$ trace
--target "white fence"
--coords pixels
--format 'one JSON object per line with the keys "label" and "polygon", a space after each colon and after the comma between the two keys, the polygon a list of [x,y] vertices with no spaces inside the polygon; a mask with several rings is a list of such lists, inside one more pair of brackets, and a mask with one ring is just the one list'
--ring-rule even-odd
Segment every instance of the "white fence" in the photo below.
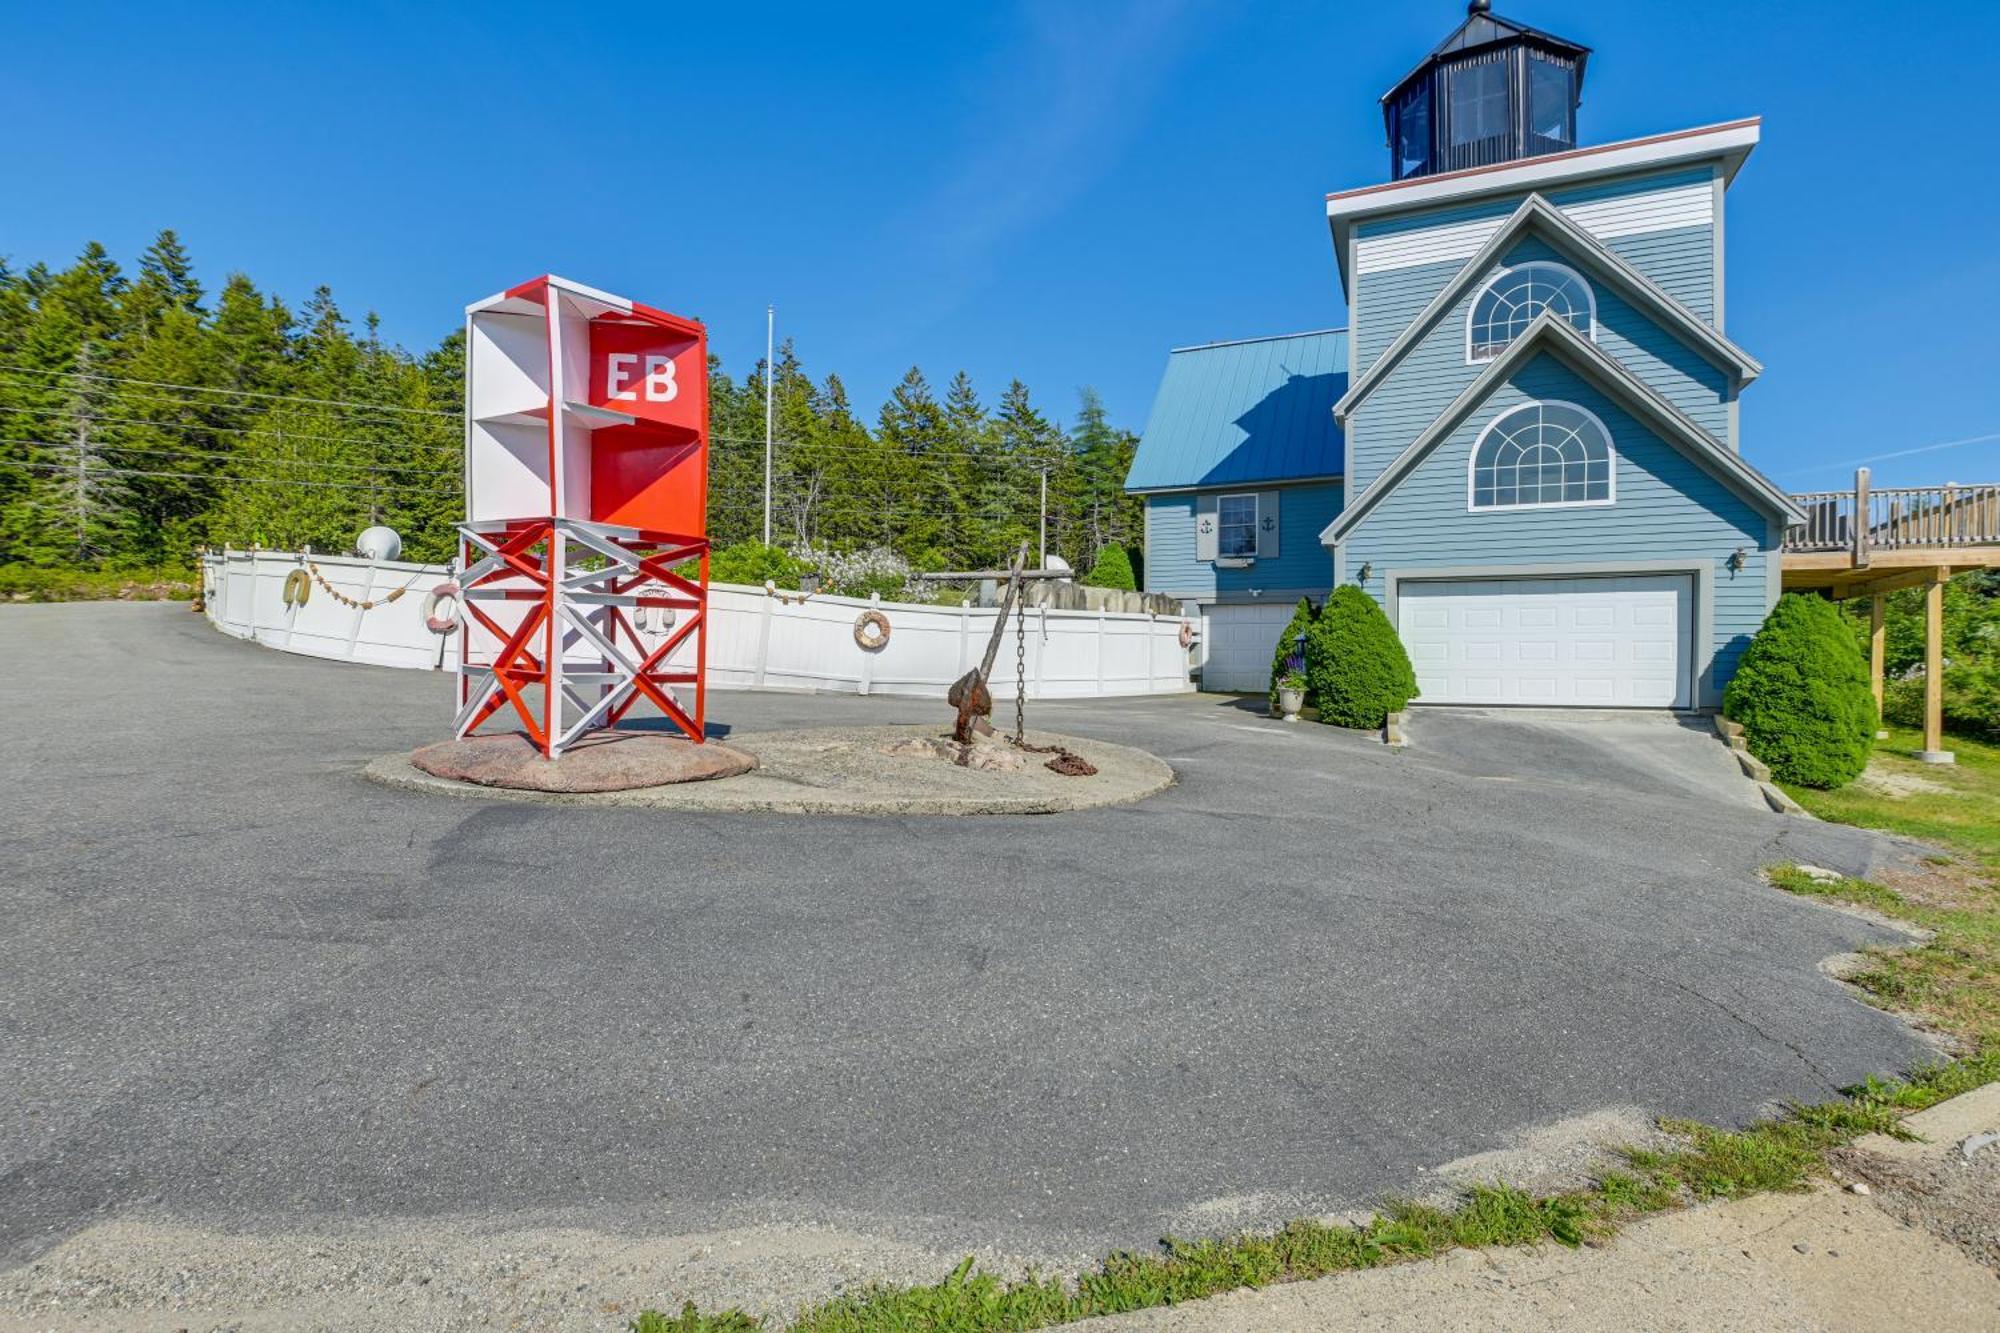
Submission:
{"label": "white fence", "polygon": [[[829,596],[770,595],[760,588],[715,583],[710,589],[708,681],[717,687],[801,689],[941,697],[952,682],[980,661],[993,628],[995,609],[890,603]],[[226,551],[203,558],[206,614],[222,632],[286,652],[393,667],[455,670],[459,645],[427,630],[422,612],[426,592],[449,575],[444,566],[312,555],[319,575],[302,605],[287,605],[284,593],[287,577],[308,567],[299,553]],[[1190,691],[1190,652],[1180,644],[1181,617],[1032,607],[1026,613],[1025,672],[1028,698],[1100,697]],[[877,651],[863,650],[854,639],[856,617],[871,608],[881,610],[891,622],[889,642]],[[1016,634],[1010,626],[996,661],[992,693],[1009,699],[1016,693]],[[328,586],[355,601],[374,601],[372,610],[346,605],[328,593]]]}

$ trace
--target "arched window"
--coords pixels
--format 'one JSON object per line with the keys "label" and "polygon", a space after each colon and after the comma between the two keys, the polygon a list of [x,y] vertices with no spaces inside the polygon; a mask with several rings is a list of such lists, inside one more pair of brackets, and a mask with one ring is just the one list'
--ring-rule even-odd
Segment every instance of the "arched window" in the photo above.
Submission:
{"label": "arched window", "polygon": [[1491,359],[1523,332],[1537,315],[1549,310],[1588,337],[1595,337],[1595,299],[1589,284],[1577,272],[1561,264],[1537,260],[1498,271],[1477,294],[1468,317],[1468,360],[1475,362]]}
{"label": "arched window", "polygon": [[1611,504],[1615,497],[1613,457],[1608,433],[1599,418],[1577,405],[1554,400],[1526,404],[1499,415],[1481,434],[1471,454],[1469,509]]}

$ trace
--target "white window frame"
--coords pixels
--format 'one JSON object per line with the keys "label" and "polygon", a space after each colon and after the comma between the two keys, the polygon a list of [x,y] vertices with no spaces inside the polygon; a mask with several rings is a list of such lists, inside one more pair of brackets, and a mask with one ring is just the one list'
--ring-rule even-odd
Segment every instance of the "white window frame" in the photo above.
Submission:
{"label": "white window frame", "polygon": [[[1255,491],[1218,494],[1216,504],[1216,562],[1248,562],[1257,559],[1261,518],[1261,496]],[[1235,554],[1224,550],[1224,525],[1221,521],[1222,506],[1228,501],[1248,499],[1252,506],[1252,516],[1249,527],[1252,540],[1250,550],[1244,554]]]}
{"label": "white window frame", "polygon": [[[1527,510],[1565,509],[1615,506],[1617,499],[1618,456],[1614,438],[1602,419],[1588,409],[1572,401],[1556,399],[1531,399],[1506,408],[1495,416],[1478,434],[1469,453],[1466,469],[1466,509],[1468,513],[1479,514]],[[1580,414],[1602,434],[1606,451],[1607,477],[1607,496],[1601,499],[1482,505],[1476,503],[1478,459],[1488,438],[1500,424],[1516,413],[1531,408],[1562,407]]]}
{"label": "white window frame", "polygon": [[1464,320],[1464,352],[1466,365],[1484,365],[1495,359],[1504,351],[1504,347],[1482,355],[1475,355],[1473,348],[1474,317],[1482,299],[1501,280],[1520,269],[1537,266],[1558,270],[1575,280],[1582,288],[1588,300],[1589,324],[1587,336],[1595,344],[1600,324],[1594,287],[1582,273],[1569,265],[1553,260],[1534,259],[1500,267],[1476,289],[1468,306]]}

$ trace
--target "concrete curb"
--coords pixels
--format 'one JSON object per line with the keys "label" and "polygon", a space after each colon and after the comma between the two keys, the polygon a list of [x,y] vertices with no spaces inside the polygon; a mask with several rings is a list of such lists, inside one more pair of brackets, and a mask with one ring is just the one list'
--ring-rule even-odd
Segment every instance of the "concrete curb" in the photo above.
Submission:
{"label": "concrete curb", "polygon": [[[938,779],[962,772],[941,764],[943,774],[925,761],[888,759],[881,766],[895,781],[870,787],[838,785],[841,774],[833,767],[817,767],[814,752],[836,737],[864,745],[892,734],[933,735],[939,728],[920,725],[907,727],[830,729],[731,736],[730,745],[758,756],[761,766],[741,775],[698,782],[597,793],[559,793],[489,787],[436,777],[415,767],[404,751],[381,756],[364,767],[364,778],[398,790],[459,799],[510,801],[601,808],[678,810],[691,812],[861,816],[1061,814],[1140,801],[1174,785],[1177,776],[1167,763],[1144,751],[1099,740],[1030,732],[1029,744],[1063,746],[1087,758],[1100,771],[1092,777],[1049,779],[1049,789],[1020,792],[951,793]],[[1032,773],[1030,780],[1039,787],[1044,776]],[[992,775],[1003,782],[1023,775]]]}
{"label": "concrete curb", "polygon": [[1409,715],[1408,710],[1388,713],[1382,729],[1382,739],[1385,744],[1393,748],[1405,748],[1408,744],[1406,729]]}

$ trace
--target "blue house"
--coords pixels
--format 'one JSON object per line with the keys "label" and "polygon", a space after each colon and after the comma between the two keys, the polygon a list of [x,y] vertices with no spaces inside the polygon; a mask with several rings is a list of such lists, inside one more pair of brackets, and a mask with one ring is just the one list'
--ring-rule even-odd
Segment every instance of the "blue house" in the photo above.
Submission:
{"label": "blue house", "polygon": [[1392,156],[1389,182],[1328,195],[1327,214],[1350,317],[1348,329],[1180,348],[1172,353],[1126,487],[1146,498],[1146,589],[1177,597],[1200,615],[1203,688],[1264,690],[1277,637],[1297,600],[1352,582],[1379,600],[1411,653],[1424,703],[1710,709],[1779,591],[1781,538],[1797,506],[1740,456],[1737,400],[1762,367],[1724,333],[1724,194],[1759,139],[1755,118],[1587,148],[1576,146],[1576,114],[1588,49],[1493,14],[1476,0],[1465,22],[1381,100]]}

